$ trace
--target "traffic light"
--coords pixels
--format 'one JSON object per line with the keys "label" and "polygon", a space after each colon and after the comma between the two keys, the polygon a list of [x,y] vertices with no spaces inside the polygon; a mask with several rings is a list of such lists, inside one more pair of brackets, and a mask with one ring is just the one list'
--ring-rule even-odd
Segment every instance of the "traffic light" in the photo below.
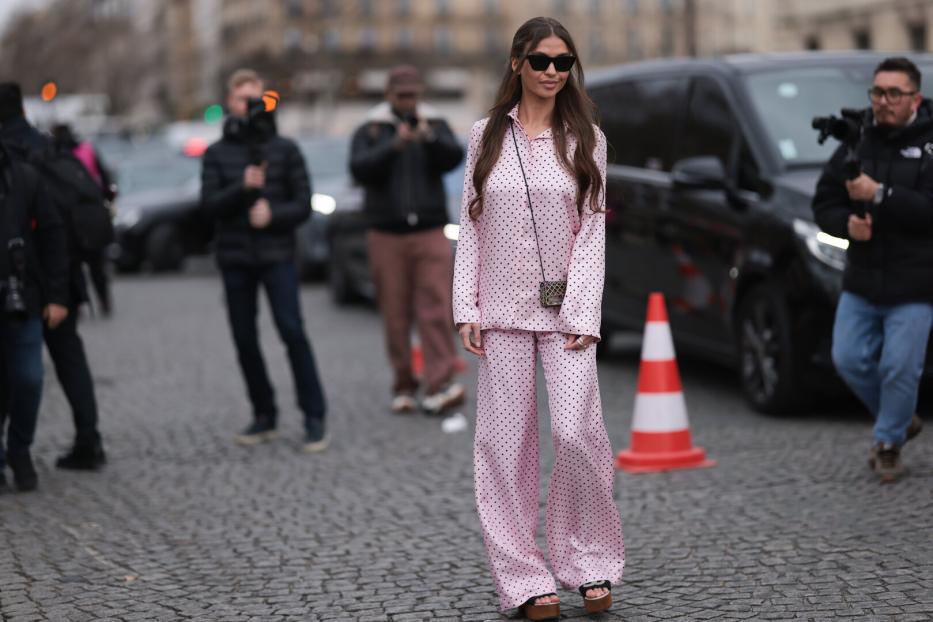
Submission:
{"label": "traffic light", "polygon": [[223,118],[224,114],[223,107],[218,104],[214,104],[207,107],[204,113],[204,121],[211,124],[219,123]]}

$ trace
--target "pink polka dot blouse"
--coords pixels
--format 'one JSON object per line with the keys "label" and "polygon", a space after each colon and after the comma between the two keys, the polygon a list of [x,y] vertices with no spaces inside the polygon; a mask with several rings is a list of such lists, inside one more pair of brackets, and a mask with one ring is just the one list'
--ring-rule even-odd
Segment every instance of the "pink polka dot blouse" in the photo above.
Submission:
{"label": "pink polka dot blouse", "polygon": [[[586,200],[582,219],[576,207],[576,180],[560,163],[550,128],[530,139],[519,121],[517,104],[508,115],[513,119],[516,138],[532,201],[546,280],[567,280],[567,289],[562,307],[543,307],[538,300],[541,277],[531,213],[515,146],[510,132],[506,130],[500,155],[486,182],[482,214],[476,222],[469,217],[468,206],[476,195],[471,181],[487,118],[473,124],[467,156],[454,279],[454,320],[457,324],[471,322],[480,324],[482,329],[511,329],[599,336],[605,263],[605,211],[593,212]],[[597,140],[593,155],[605,187],[606,159],[606,138],[595,126]],[[568,135],[568,149],[572,157],[577,141]],[[605,210],[605,193],[601,193],[599,209]]]}

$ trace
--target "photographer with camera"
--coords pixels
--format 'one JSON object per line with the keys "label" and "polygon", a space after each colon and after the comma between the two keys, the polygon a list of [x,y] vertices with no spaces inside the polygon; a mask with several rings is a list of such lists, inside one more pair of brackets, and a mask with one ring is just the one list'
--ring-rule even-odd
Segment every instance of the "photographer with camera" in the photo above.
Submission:
{"label": "photographer with camera", "polygon": [[817,224],[828,234],[849,240],[842,294],[837,307],[831,356],[838,372],[875,418],[874,439],[868,462],[882,481],[893,481],[902,474],[901,447],[921,430],[922,422],[914,413],[933,315],[933,103],[920,95],[921,73],[907,58],[888,58],[877,66],[869,93],[871,104],[855,154],[862,170],[846,172],[847,146],[841,146],[828,163],[818,183],[813,208]]}
{"label": "photographer with camera", "polygon": [[[43,379],[42,345],[43,321],[53,330],[68,317],[68,261],[65,229],[61,218],[46,194],[37,171],[14,155],[4,141],[0,146],[0,442],[0,492],[6,488],[4,464],[11,466],[18,491],[35,490],[39,481],[29,452],[36,429]],[[0,135],[22,114],[22,99],[19,85],[4,82],[0,87]]]}
{"label": "photographer with camera", "polygon": [[250,70],[242,69],[233,73],[228,82],[227,106],[229,115],[224,124],[223,137],[205,152],[202,167],[202,210],[215,221],[217,262],[222,273],[229,322],[253,410],[253,422],[235,439],[241,444],[252,445],[272,439],[276,434],[278,412],[274,393],[260,349],[257,326],[258,290],[260,284],[266,291],[276,328],[287,349],[299,405],[304,414],[305,436],[303,450],[309,453],[326,449],[325,422],[325,400],[309,341],[304,330],[299,298],[297,272],[294,260],[294,230],[311,215],[309,178],[302,155],[295,143],[277,134],[273,115],[264,102],[263,83],[258,74]]}
{"label": "photographer with camera", "polygon": [[57,468],[77,470],[94,470],[106,463],[98,426],[98,409],[91,371],[77,325],[80,306],[89,300],[82,266],[82,247],[93,240],[93,247],[100,250],[111,240],[113,231],[109,212],[104,204],[103,194],[81,163],[68,152],[61,152],[48,137],[29,124],[24,115],[21,95],[17,89],[15,93],[6,89],[3,96],[11,116],[2,123],[0,137],[14,157],[29,163],[39,173],[45,192],[64,224],[66,240],[62,247],[68,259],[67,315],[60,324],[44,326],[43,337],[59,381],[71,408],[76,432],[73,447],[56,460]]}
{"label": "photographer with camera", "polygon": [[410,66],[399,66],[389,72],[385,101],[370,111],[365,122],[355,133],[352,140],[350,167],[353,176],[365,189],[364,208],[369,222],[368,243],[369,260],[384,324],[386,345],[394,376],[392,411],[396,413],[412,412],[417,406],[414,396],[418,385],[412,372],[411,349],[411,321],[414,316],[424,350],[426,391],[421,407],[428,413],[437,414],[464,401],[465,388],[454,381],[457,359],[452,320],[452,294],[453,256],[442,228],[449,222],[443,175],[456,167],[463,157],[463,151],[446,122],[428,107],[418,103],[424,88],[418,70]]}

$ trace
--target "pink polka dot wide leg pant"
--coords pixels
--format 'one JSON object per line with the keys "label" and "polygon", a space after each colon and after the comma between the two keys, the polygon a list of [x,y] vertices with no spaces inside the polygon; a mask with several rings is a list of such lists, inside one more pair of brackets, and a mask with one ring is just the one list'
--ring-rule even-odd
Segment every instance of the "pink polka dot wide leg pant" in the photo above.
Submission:
{"label": "pink polka dot wide leg pant", "polygon": [[603,423],[596,370],[595,347],[580,351],[564,351],[565,335],[555,332],[487,330],[483,334],[484,357],[480,361],[474,446],[475,492],[489,563],[503,610],[515,608],[534,596],[555,592],[555,582],[536,543],[539,501],[538,430],[536,406],[536,353],[541,354],[551,414],[551,427],[556,459],[551,476],[546,505],[546,537],[550,561],[559,582],[572,591],[584,583],[597,580],[620,581],[624,564],[624,546],[620,517],[613,499],[613,474],[611,446]]}

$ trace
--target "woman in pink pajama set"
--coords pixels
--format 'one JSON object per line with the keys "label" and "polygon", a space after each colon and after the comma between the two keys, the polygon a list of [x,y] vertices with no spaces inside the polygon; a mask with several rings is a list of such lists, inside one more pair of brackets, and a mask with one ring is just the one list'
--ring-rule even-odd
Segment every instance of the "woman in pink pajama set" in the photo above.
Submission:
{"label": "woman in pink pajama set", "polygon": [[[560,615],[555,582],[535,541],[538,518],[538,431],[536,407],[536,354],[540,352],[547,386],[556,459],[547,496],[547,546],[557,580],[567,589],[580,589],[588,612],[602,611],[611,605],[609,585],[620,580],[625,559],[621,523],[613,498],[612,453],[601,412],[594,344],[599,338],[604,271],[606,139],[593,122],[593,106],[582,88],[583,76],[570,35],[557,20],[533,18],[516,31],[511,50],[511,61],[489,117],[474,124],[469,145],[454,282],[454,318],[466,349],[480,357],[474,454],[476,498],[490,565],[503,610],[519,607],[529,619],[544,619]],[[541,281],[567,281],[560,306],[545,306],[538,289]]]}

